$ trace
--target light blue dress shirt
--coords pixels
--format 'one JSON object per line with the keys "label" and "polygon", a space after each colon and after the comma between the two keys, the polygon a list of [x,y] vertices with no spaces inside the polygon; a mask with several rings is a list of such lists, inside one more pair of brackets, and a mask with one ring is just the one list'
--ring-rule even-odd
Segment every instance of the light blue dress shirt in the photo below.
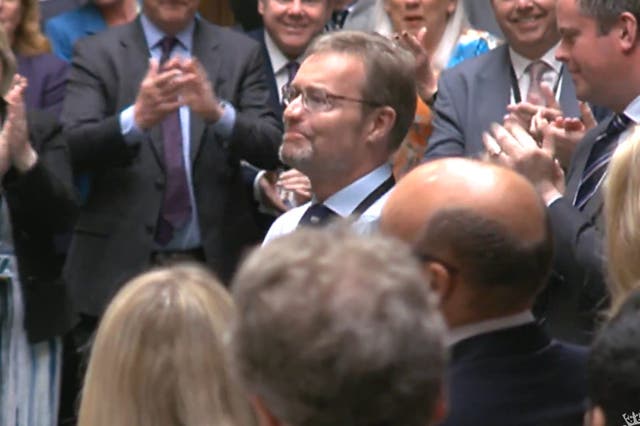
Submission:
{"label": "light blue dress shirt", "polygon": [[[192,212],[191,218],[183,228],[175,230],[173,239],[165,246],[157,246],[157,250],[183,250],[195,248],[201,246],[201,236],[197,214],[197,206],[192,183],[192,165],[190,159],[190,110],[188,106],[181,106],[179,111],[183,144],[183,157],[189,190]],[[136,126],[134,119],[134,106],[131,105],[120,113],[120,125],[122,133],[127,143],[138,143],[143,141],[144,132]],[[159,60],[161,56],[160,40],[166,35],[150,21],[145,15],[141,13],[141,22],[143,30],[149,49],[150,57]],[[185,29],[175,35],[178,41],[171,53],[171,57],[190,58],[192,50],[195,21],[194,19]],[[226,102],[222,101],[224,108],[223,114],[219,121],[212,125],[214,132],[225,138],[230,137],[236,120],[236,112],[232,105]]]}

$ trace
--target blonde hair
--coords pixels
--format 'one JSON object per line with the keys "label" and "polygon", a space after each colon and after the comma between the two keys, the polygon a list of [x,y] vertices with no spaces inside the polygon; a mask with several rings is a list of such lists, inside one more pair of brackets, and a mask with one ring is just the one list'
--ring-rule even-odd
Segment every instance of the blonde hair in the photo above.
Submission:
{"label": "blonde hair", "polygon": [[253,424],[253,415],[241,389],[230,373],[225,342],[234,308],[230,296],[211,275],[198,266],[184,265],[150,271],[132,280],[116,295],[103,317],[97,332],[85,380],[79,416],[79,426],[229,426]]}
{"label": "blonde hair", "polygon": [[606,247],[608,270],[608,285],[611,296],[611,314],[615,314],[619,309],[629,293],[636,289],[640,288],[640,203],[640,126],[635,126],[630,136],[616,150],[611,160],[605,184],[604,198]]}
{"label": "blonde hair", "polygon": [[31,56],[49,52],[51,51],[50,43],[46,37],[42,32],[40,24],[40,19],[39,0],[19,0],[22,8],[22,18],[15,32],[13,40],[13,47],[16,53],[27,56]]}

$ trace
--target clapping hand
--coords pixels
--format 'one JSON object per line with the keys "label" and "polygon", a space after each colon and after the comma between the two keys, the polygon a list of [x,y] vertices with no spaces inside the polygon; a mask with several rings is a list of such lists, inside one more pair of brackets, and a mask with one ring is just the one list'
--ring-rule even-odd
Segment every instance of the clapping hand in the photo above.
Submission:
{"label": "clapping hand", "polygon": [[394,34],[394,38],[398,43],[411,52],[412,52],[415,58],[416,85],[418,94],[424,103],[431,105],[433,101],[433,97],[437,90],[437,81],[438,77],[437,73],[432,66],[432,58],[425,45],[426,41],[427,28],[423,27],[419,31],[416,36],[406,31]]}
{"label": "clapping hand", "polygon": [[483,143],[491,161],[512,168],[528,178],[545,201],[549,203],[553,198],[561,196],[564,191],[564,174],[558,162],[554,156],[554,149],[551,142],[543,140],[541,146],[516,120],[506,120],[503,126],[494,123],[491,127],[491,132],[483,133]]}
{"label": "clapping hand", "polygon": [[134,106],[134,119],[138,128],[146,130],[162,121],[166,115],[174,111],[180,107],[179,92],[180,88],[177,79],[182,73],[175,64],[176,60],[169,60],[161,69],[157,59],[150,59],[149,68],[140,86],[139,91]]}
{"label": "clapping hand", "polygon": [[532,121],[534,116],[538,114],[548,121],[552,121],[559,117],[563,116],[562,108],[556,99],[552,88],[546,83],[542,83],[540,87],[544,98],[544,105],[538,105],[524,101],[506,106],[509,113],[505,118],[511,120],[516,121],[522,128],[531,130]]}
{"label": "clapping hand", "polygon": [[0,174],[4,175],[12,165],[18,170],[23,172],[29,170],[37,162],[37,154],[29,142],[26,117],[26,112],[24,102],[24,92],[27,86],[27,79],[17,74],[13,78],[11,86],[5,97],[7,112],[0,134]]}

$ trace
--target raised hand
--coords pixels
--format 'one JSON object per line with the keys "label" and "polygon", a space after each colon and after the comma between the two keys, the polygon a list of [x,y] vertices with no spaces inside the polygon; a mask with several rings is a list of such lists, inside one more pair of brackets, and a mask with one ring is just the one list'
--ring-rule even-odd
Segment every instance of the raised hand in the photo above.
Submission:
{"label": "raised hand", "polygon": [[507,120],[503,126],[493,123],[490,133],[484,132],[483,141],[490,160],[514,169],[529,179],[546,202],[550,202],[553,198],[561,196],[564,191],[564,175],[560,166],[554,157],[554,149],[550,142],[543,140],[542,147],[517,121]]}
{"label": "raised hand", "polygon": [[214,90],[203,67],[196,58],[190,58],[181,62],[178,66],[182,73],[177,80],[179,87],[180,99],[182,104],[189,106],[192,111],[199,115],[207,121],[213,123],[217,122],[223,114],[223,108],[217,98]]}
{"label": "raised hand", "polygon": [[7,114],[1,132],[1,138],[8,146],[10,157],[10,163],[20,171],[25,171],[31,168],[37,160],[37,154],[30,144],[27,125],[26,112],[24,101],[24,93],[27,86],[27,79],[17,74],[13,78],[11,86],[5,97],[7,108]]}
{"label": "raised hand", "polygon": [[160,69],[157,59],[150,59],[149,68],[141,84],[134,106],[134,120],[139,129],[146,130],[163,120],[166,115],[174,111],[180,107],[179,93],[180,87],[178,78],[183,73],[176,64],[176,60],[172,59]]}
{"label": "raised hand", "polygon": [[504,119],[515,121],[522,127],[531,131],[533,117],[538,114],[548,121],[552,121],[559,117],[563,116],[562,108],[555,98],[552,88],[546,83],[541,83],[541,91],[545,100],[545,105],[537,105],[529,102],[523,101],[516,104],[511,104],[506,107],[509,113]]}
{"label": "raised hand", "polygon": [[427,28],[423,26],[415,36],[407,31],[394,34],[394,39],[401,45],[408,50],[414,55],[416,62],[416,85],[418,94],[424,103],[431,105],[433,101],[433,97],[437,90],[437,81],[438,77],[437,73],[433,68],[431,54],[425,46],[426,40]]}

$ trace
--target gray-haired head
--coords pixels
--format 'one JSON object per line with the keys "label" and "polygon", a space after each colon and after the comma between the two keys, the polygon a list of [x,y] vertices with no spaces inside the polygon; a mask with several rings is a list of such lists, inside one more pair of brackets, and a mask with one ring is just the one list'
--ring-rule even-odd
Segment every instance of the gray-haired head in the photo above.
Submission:
{"label": "gray-haired head", "polygon": [[444,325],[432,293],[408,247],[398,241],[380,236],[359,237],[340,227],[335,231],[306,229],[273,241],[250,256],[240,269],[233,283],[233,293],[238,309],[238,317],[233,330],[234,359],[250,393],[262,400],[275,417],[291,426],[340,426],[381,425],[424,426],[429,424],[438,406],[445,364]]}

